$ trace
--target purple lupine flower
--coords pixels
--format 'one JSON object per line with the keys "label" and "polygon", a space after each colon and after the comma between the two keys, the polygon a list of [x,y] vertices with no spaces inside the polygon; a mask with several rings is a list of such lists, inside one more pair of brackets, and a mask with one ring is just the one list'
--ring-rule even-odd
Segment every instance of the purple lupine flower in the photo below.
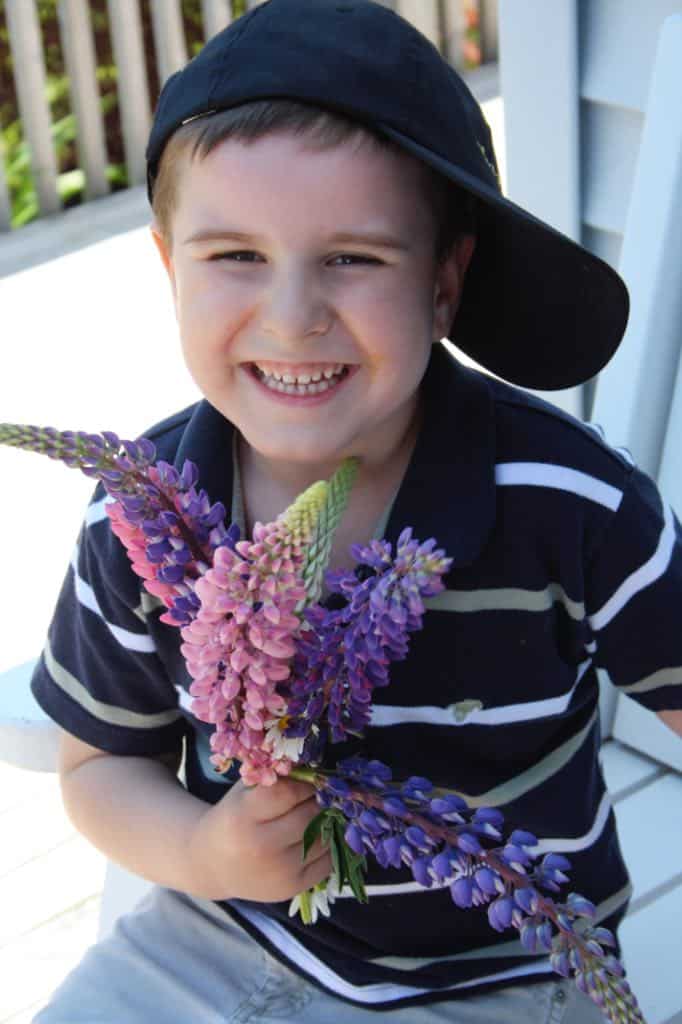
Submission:
{"label": "purple lupine flower", "polygon": [[307,626],[300,638],[292,676],[286,691],[289,721],[287,736],[306,737],[315,731],[317,752],[320,757],[327,737],[333,742],[343,741],[350,735],[361,735],[370,720],[373,689],[389,684],[389,663],[407,655],[409,633],[421,628],[425,598],[443,590],[442,576],[452,564],[433,539],[420,543],[412,538],[411,529],[406,529],[400,534],[394,557],[390,542],[373,540],[368,546],[354,546],[351,551],[359,564],[355,572],[327,573],[329,589],[346,600],[345,608],[329,610],[317,605],[307,609],[305,615]]}
{"label": "purple lupine flower", "polygon": [[542,889],[555,893],[567,879],[570,862],[560,854],[548,853],[538,864],[532,850],[538,839],[526,830],[514,829],[506,843],[502,838],[503,815],[495,808],[470,809],[457,794],[440,794],[427,779],[415,776],[399,785],[392,781],[390,769],[380,762],[354,757],[338,763],[335,775],[316,774],[317,799],[323,807],[340,809],[347,819],[346,842],[356,854],[373,856],[381,867],[408,867],[414,879],[423,887],[448,886],[453,903],[461,909],[486,906],[489,923],[497,932],[515,927],[525,950],[535,955],[549,954],[552,968],[567,978],[572,974],[579,989],[597,1004],[611,1024],[643,1024],[643,1018],[617,958],[603,949],[615,945],[615,939],[607,928],[592,926],[576,928],[576,919],[594,920],[595,906],[582,895],[570,892],[563,903],[541,894]]}
{"label": "purple lupine flower", "polygon": [[112,431],[96,434],[8,424],[0,425],[0,441],[47,455],[99,480],[114,501],[106,507],[114,532],[125,545],[134,570],[144,581],[145,589],[159,597],[169,609],[162,617],[163,621],[178,626],[186,625],[196,614],[200,605],[193,592],[195,582],[211,565],[214,552],[222,545],[233,547],[238,538],[238,528],[224,525],[225,509],[221,503],[211,505],[205,491],[195,489],[199,471],[187,460],[180,471],[162,461],[155,463],[156,451],[152,442],[145,438],[122,440]]}
{"label": "purple lupine flower", "polygon": [[239,538],[239,530],[234,524],[228,528],[224,523],[225,509],[221,503],[211,504],[205,491],[195,489],[198,473],[193,463],[186,461],[181,472],[161,460],[155,465],[145,465],[137,470],[121,468],[121,479],[115,482],[100,476],[109,494],[116,499],[107,509],[113,531],[125,545],[135,572],[144,579],[146,589],[163,600],[169,610],[160,619],[181,628],[193,621],[200,608],[200,601],[195,592],[195,582],[209,570],[216,551],[223,546],[233,549]]}

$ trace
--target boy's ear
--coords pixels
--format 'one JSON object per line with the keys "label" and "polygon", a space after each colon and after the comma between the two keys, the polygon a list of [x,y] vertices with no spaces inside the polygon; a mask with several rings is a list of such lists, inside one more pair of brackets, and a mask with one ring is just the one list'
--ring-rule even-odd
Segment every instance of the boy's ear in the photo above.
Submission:
{"label": "boy's ear", "polygon": [[470,233],[459,237],[452,247],[448,255],[437,268],[434,292],[433,343],[447,336],[459,307],[466,273],[476,245],[476,237]]}
{"label": "boy's ear", "polygon": [[150,229],[153,240],[161,259],[163,265],[168,275],[175,304],[177,297],[175,275],[169,243],[161,231],[156,221],[154,221]]}

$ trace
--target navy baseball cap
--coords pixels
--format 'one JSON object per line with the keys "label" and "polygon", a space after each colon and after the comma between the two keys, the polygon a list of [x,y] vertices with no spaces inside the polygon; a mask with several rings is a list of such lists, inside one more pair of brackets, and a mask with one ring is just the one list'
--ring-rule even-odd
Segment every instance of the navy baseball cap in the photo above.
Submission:
{"label": "navy baseball cap", "polygon": [[477,198],[477,244],[467,272],[461,303],[448,337],[477,363],[510,382],[531,388],[553,390],[577,385],[593,377],[610,359],[624,335],[630,305],[625,284],[613,268],[502,195],[490,130],[476,101],[459,75],[417,29],[390,9],[368,0],[267,0],[221,30],[185,67],[167,80],[159,98],[147,150],[149,198],[167,139],[187,121],[258,99],[289,98],[337,112],[373,128]]}

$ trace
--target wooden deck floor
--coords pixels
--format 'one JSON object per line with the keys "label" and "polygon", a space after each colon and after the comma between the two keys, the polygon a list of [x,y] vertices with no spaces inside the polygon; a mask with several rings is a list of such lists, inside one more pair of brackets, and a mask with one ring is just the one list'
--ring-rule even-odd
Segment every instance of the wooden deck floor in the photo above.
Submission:
{"label": "wooden deck floor", "polygon": [[[71,827],[62,811],[56,776],[24,772],[0,763],[0,977],[0,1024],[29,1024],[31,1017],[95,938],[105,862]],[[634,883],[632,907],[621,932],[632,985],[645,1012],[648,1024],[682,1024],[682,977],[680,953],[682,946],[682,777],[614,742],[604,745],[604,764],[618,819],[623,849]]]}

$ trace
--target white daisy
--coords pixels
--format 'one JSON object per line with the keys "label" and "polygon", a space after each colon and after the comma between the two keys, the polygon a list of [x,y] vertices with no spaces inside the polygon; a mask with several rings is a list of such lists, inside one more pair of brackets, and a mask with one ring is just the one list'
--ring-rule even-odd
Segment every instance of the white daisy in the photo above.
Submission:
{"label": "white daisy", "polygon": [[289,916],[294,916],[297,912],[301,913],[302,920],[306,923],[315,924],[320,913],[326,917],[330,916],[332,905],[339,893],[335,874],[310,889],[298,894],[292,901],[289,908]]}
{"label": "white daisy", "polygon": [[275,759],[285,758],[293,762],[299,762],[304,744],[304,737],[287,737],[283,736],[284,719],[273,719],[268,723],[269,727],[265,735],[264,746],[271,751]]}

